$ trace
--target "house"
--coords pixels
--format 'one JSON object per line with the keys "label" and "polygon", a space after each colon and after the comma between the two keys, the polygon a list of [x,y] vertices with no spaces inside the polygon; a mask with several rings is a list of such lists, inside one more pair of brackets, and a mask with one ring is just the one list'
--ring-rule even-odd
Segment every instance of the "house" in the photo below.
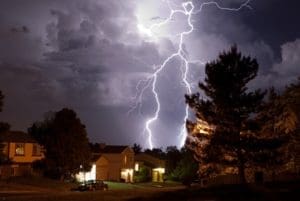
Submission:
{"label": "house", "polygon": [[140,153],[135,156],[135,171],[138,172],[142,167],[146,168],[150,170],[150,177],[151,177],[153,182],[162,182],[164,181],[165,167],[165,161],[145,153]]}
{"label": "house", "polygon": [[0,134],[0,141],[3,145],[3,153],[4,157],[8,162],[7,164],[0,167],[0,173],[1,177],[20,176],[26,174],[32,174],[32,163],[35,161],[40,160],[44,158],[44,154],[43,153],[42,148],[29,134],[19,131],[8,131]]}
{"label": "house", "polygon": [[100,180],[133,182],[134,160],[134,151],[128,146],[103,145],[102,147],[94,154],[92,168],[90,172],[81,172],[78,174],[76,176],[79,181],[93,180],[94,179]]}

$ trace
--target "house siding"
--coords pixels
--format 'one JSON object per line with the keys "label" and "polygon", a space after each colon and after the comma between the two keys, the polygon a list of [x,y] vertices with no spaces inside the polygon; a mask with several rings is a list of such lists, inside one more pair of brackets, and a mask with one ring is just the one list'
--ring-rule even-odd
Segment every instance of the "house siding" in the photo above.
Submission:
{"label": "house siding", "polygon": [[[13,162],[18,163],[31,163],[37,160],[41,160],[44,157],[42,153],[39,155],[33,155],[33,149],[34,143],[18,143],[10,142],[8,146],[8,158],[10,158]],[[24,144],[24,155],[16,155],[15,151],[16,147],[16,144]]]}
{"label": "house siding", "polygon": [[126,147],[123,152],[119,153],[102,153],[98,160],[96,162],[96,178],[101,180],[120,181],[123,179],[127,182],[132,182],[132,174],[130,179],[126,178],[122,178],[121,173],[124,170],[128,169],[132,169],[133,171],[134,165],[134,154],[133,150],[129,147]]}

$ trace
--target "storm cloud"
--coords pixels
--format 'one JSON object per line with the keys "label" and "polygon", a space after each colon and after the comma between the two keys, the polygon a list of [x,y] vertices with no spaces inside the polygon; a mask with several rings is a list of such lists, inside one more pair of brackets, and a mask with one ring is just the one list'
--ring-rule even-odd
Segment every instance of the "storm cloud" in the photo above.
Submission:
{"label": "storm cloud", "polygon": [[[138,25],[142,23],[147,26],[167,18],[170,11],[165,1],[157,0],[112,0],[108,1],[98,0],[26,0],[3,0],[0,9],[0,89],[5,95],[5,105],[0,116],[1,120],[9,122],[13,129],[26,130],[34,121],[41,120],[45,112],[58,110],[66,106],[74,109],[87,127],[90,140],[115,144],[129,144],[138,143],[147,147],[144,123],[154,112],[156,106],[150,89],[145,89],[143,97],[139,100],[137,91],[138,83],[151,75],[164,60],[178,48],[178,34],[188,28],[187,16],[181,14],[175,16],[170,23],[154,31],[159,37],[153,40],[139,31]],[[246,7],[237,12],[233,12],[217,9],[214,5],[205,6],[200,13],[193,15],[194,32],[184,39],[184,47],[189,59],[207,62],[214,59],[220,52],[229,48],[232,44],[236,44],[243,53],[257,58],[260,65],[259,76],[250,84],[254,87],[268,87],[272,85],[281,87],[297,78],[300,72],[300,27],[289,25],[298,22],[295,6],[300,3],[295,0],[283,5],[279,0],[267,1],[252,0],[250,4],[252,9]],[[177,58],[170,62],[158,77],[159,94],[162,108],[158,121],[153,124],[155,146],[178,145],[178,135],[183,121],[185,88],[181,84],[181,61]],[[204,66],[198,62],[192,62],[190,68],[189,80],[195,87],[204,77]],[[223,6],[238,7],[244,0],[229,0],[216,2]],[[140,101],[138,109],[128,113],[137,100]],[[180,7],[181,0],[173,0],[170,5]],[[280,16],[280,24],[270,18],[267,13],[272,13],[275,19]],[[209,1],[193,0],[195,7]],[[265,19],[266,26],[261,25]]]}

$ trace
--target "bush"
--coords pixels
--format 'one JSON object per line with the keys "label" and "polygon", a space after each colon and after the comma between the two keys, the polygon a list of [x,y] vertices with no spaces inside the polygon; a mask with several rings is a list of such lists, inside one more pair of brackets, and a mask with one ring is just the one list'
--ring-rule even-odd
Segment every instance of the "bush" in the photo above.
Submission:
{"label": "bush", "polygon": [[149,169],[145,167],[141,167],[140,170],[135,172],[134,177],[134,181],[139,183],[140,182],[147,182],[151,181],[150,171]]}

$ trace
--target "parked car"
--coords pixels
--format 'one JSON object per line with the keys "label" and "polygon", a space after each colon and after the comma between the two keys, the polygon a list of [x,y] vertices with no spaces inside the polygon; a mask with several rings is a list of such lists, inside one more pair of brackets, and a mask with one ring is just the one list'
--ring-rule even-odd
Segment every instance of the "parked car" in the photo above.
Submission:
{"label": "parked car", "polygon": [[78,187],[72,189],[70,190],[77,191],[87,191],[104,190],[108,190],[108,185],[101,180],[91,180],[84,182],[80,183]]}

